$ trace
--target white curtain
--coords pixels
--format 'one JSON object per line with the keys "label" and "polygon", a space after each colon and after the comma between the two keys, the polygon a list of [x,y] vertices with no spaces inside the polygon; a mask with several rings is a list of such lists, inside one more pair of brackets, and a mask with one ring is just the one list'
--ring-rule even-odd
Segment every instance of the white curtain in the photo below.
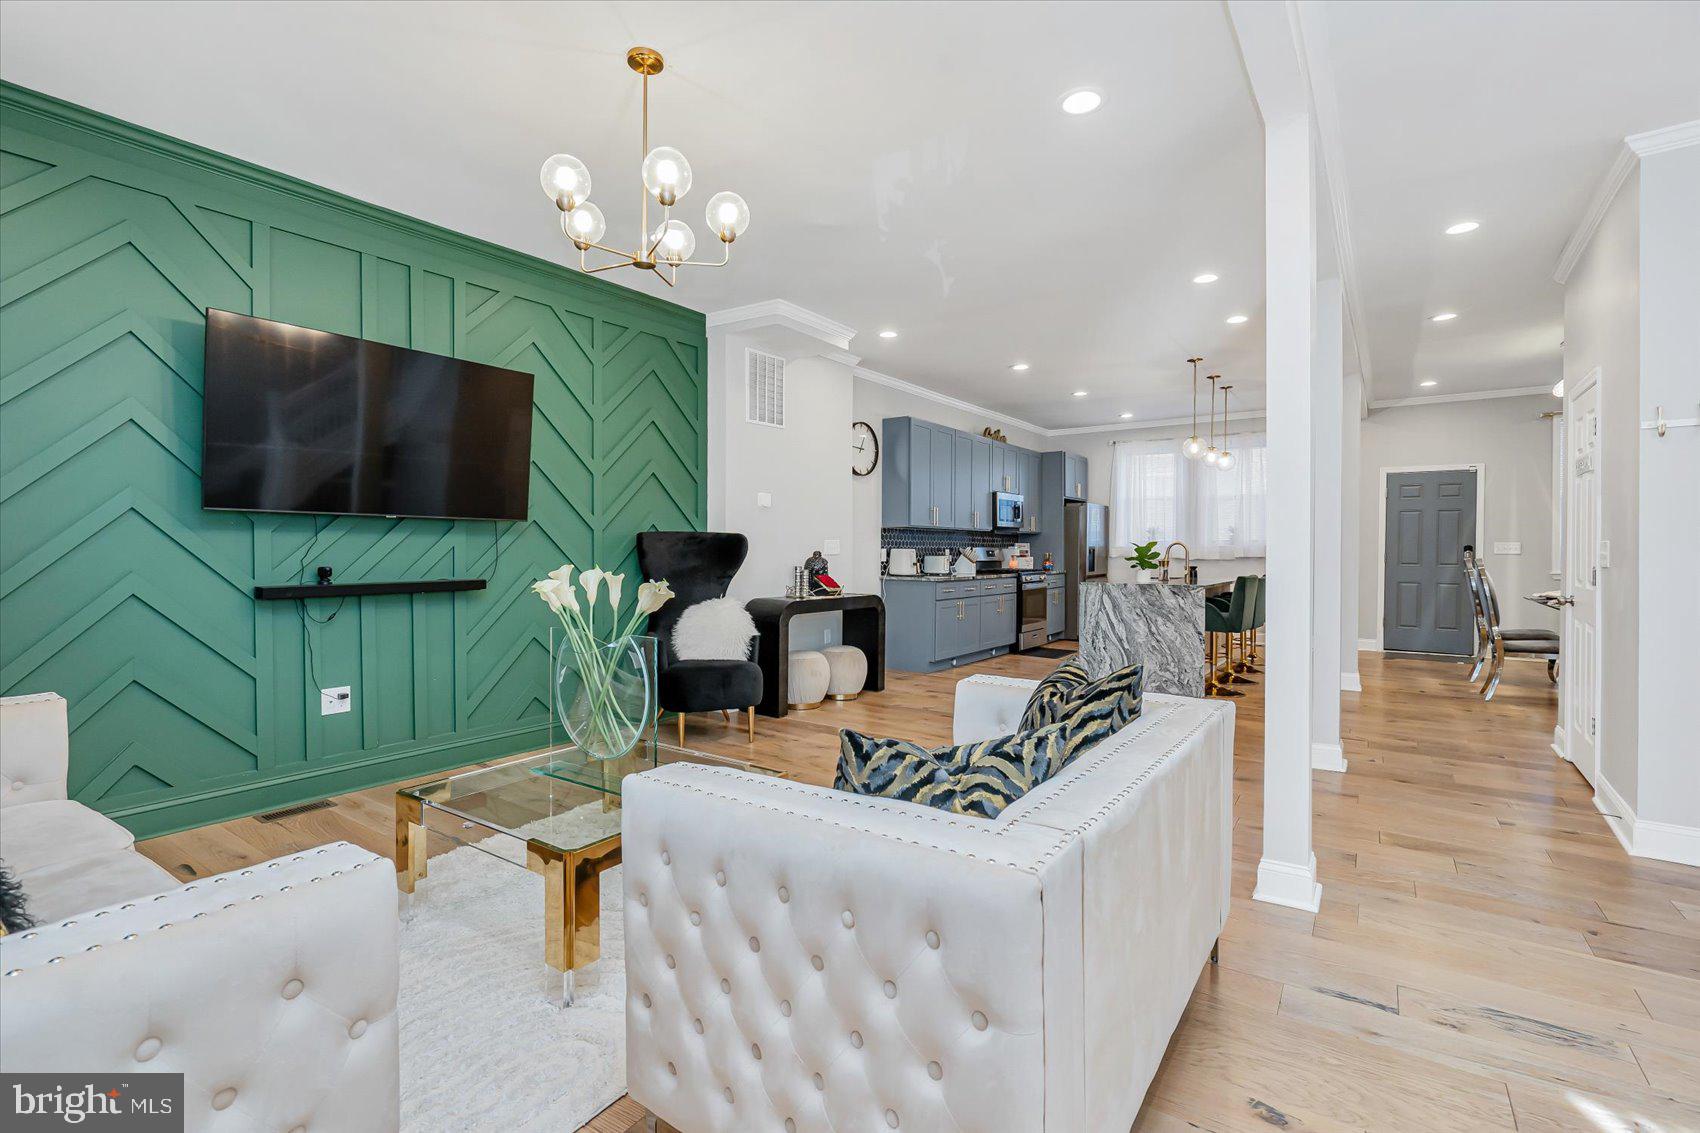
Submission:
{"label": "white curtain", "polygon": [[1258,433],[1233,437],[1236,466],[1227,472],[1182,455],[1179,440],[1117,442],[1113,448],[1111,491],[1111,553],[1124,556],[1134,544],[1155,540],[1160,548],[1176,538],[1186,543],[1194,559],[1257,558],[1266,554],[1267,472],[1266,437]]}

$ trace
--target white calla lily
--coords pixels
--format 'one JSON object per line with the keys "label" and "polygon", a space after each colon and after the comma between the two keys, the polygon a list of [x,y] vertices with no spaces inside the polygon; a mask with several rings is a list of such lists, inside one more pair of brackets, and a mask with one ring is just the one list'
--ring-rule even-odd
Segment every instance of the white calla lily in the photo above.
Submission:
{"label": "white calla lily", "polygon": [[665,603],[673,598],[674,594],[666,580],[641,583],[638,590],[636,608],[639,614],[646,616],[660,609]]}
{"label": "white calla lily", "polygon": [[599,568],[591,568],[580,573],[579,584],[585,592],[589,606],[594,607],[597,600],[601,584],[607,576],[605,572]]}
{"label": "white calla lily", "polygon": [[617,613],[619,609],[622,595],[624,578],[623,574],[604,573],[604,579],[607,589],[608,599],[610,607]]}

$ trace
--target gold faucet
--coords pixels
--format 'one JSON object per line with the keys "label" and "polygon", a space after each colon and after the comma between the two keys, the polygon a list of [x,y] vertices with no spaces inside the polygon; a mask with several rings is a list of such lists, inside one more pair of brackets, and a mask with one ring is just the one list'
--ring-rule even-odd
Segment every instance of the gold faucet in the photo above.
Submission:
{"label": "gold faucet", "polygon": [[1171,561],[1170,553],[1174,547],[1180,547],[1184,552],[1186,566],[1181,573],[1181,581],[1185,582],[1190,571],[1190,550],[1184,542],[1177,540],[1165,547],[1163,556],[1160,560],[1161,576],[1162,581],[1166,582],[1170,580],[1169,569]]}

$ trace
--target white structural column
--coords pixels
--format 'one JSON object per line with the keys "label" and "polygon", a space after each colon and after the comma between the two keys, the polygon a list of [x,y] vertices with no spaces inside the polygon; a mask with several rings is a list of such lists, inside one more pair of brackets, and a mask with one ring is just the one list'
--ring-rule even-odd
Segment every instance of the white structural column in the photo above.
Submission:
{"label": "white structural column", "polygon": [[1313,553],[1311,574],[1313,602],[1311,659],[1312,671],[1311,755],[1313,768],[1335,772],[1347,770],[1341,739],[1340,704],[1342,658],[1339,596],[1342,586],[1341,536],[1343,460],[1344,312],[1342,283],[1338,277],[1319,280],[1315,290],[1312,390]]}
{"label": "white structural column", "polygon": [[1360,565],[1360,523],[1361,431],[1364,403],[1362,378],[1354,374],[1347,378],[1342,394],[1342,465],[1340,481],[1341,508],[1340,583],[1340,690],[1347,692],[1362,691],[1358,663],[1359,575]]}
{"label": "white structural column", "polygon": [[1265,128],[1266,358],[1269,499],[1280,508],[1280,521],[1269,525],[1267,544],[1269,595],[1266,605],[1265,728],[1262,855],[1253,896],[1257,900],[1313,911],[1320,907],[1321,892],[1312,845],[1311,764],[1313,572],[1313,342],[1317,251],[1315,165],[1309,90],[1294,7],[1255,0],[1229,0],[1228,11]]}

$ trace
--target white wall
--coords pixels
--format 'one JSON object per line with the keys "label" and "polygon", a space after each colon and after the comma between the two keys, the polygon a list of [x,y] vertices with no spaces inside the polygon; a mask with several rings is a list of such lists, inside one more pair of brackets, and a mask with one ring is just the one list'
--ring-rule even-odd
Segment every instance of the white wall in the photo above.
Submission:
{"label": "white wall", "polygon": [[[1382,593],[1383,468],[1480,464],[1483,514],[1478,515],[1475,544],[1500,593],[1505,624],[1521,628],[1557,628],[1557,617],[1545,607],[1522,600],[1522,595],[1551,589],[1550,562],[1552,487],[1551,427],[1539,414],[1558,409],[1561,403],[1547,395],[1445,403],[1372,410],[1360,429],[1358,594],[1358,636],[1379,642],[1382,635],[1377,606]],[[1521,542],[1520,555],[1495,555],[1494,542]]]}
{"label": "white wall", "polygon": [[[849,428],[852,417],[852,380],[850,366],[821,357],[791,357],[786,366],[786,424],[782,429],[746,421],[744,374],[746,348],[767,349],[783,356],[798,349],[792,336],[753,334],[711,334],[710,343],[709,528],[746,533],[750,551],[728,594],[741,600],[783,594],[791,579],[792,568],[836,539],[839,549],[826,555],[841,584],[856,576],[859,549],[877,562],[877,551],[866,552],[853,536]],[[835,639],[838,615],[824,615],[793,621],[793,641],[796,648],[814,647]],[[757,504],[759,492],[771,497],[768,507]]]}
{"label": "white wall", "polygon": [[[1598,475],[1601,494],[1601,537],[1612,544],[1612,564],[1599,573],[1599,595],[1601,691],[1597,737],[1601,775],[1633,810],[1638,800],[1638,587],[1636,550],[1639,518],[1637,401],[1640,381],[1640,175],[1638,170],[1625,182],[1568,281],[1565,296],[1564,379],[1572,390],[1597,366],[1600,370],[1601,441]],[[1669,663],[1682,666],[1680,653]],[[1693,310],[1685,316],[1692,326]]]}
{"label": "white wall", "polygon": [[1636,850],[1642,852],[1648,823],[1682,828],[1681,842],[1667,830],[1665,854],[1686,843],[1690,861],[1700,865],[1700,747],[1695,740],[1694,677],[1691,658],[1700,629],[1700,591],[1695,584],[1700,555],[1700,428],[1669,429],[1665,437],[1638,428],[1638,420],[1652,420],[1659,405],[1669,419],[1700,416],[1700,144],[1643,157],[1640,174],[1639,286],[1639,398],[1629,424],[1637,425],[1640,506],[1638,520],[1636,593],[1646,597],[1639,609],[1637,698],[1638,702],[1638,797],[1630,800],[1637,813]]}

